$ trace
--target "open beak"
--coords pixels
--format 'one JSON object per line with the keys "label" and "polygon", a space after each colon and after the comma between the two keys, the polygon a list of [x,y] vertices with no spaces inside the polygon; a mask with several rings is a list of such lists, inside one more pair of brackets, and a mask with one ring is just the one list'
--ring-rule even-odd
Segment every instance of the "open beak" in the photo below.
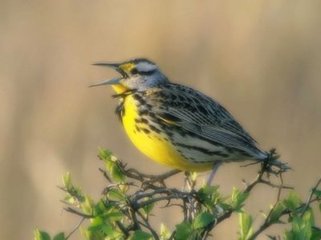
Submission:
{"label": "open beak", "polygon": [[91,85],[88,87],[92,87],[106,85],[116,85],[121,83],[119,82],[123,79],[128,77],[128,76],[120,67],[121,64],[115,63],[98,62],[93,64],[93,65],[98,66],[108,67],[112,68],[118,72],[122,75],[122,77],[114,78],[113,78],[109,80],[104,80]]}
{"label": "open beak", "polygon": [[93,87],[105,85],[112,85],[119,84],[120,80],[124,78],[121,77],[119,78],[113,78],[109,80],[104,80],[91,85],[89,85],[89,87]]}

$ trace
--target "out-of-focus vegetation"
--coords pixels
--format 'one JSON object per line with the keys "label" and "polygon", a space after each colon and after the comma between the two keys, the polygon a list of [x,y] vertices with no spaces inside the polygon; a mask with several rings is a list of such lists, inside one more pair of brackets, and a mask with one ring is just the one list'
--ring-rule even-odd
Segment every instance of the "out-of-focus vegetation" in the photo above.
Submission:
{"label": "out-of-focus vegetation", "polygon": [[[95,1],[75,0],[42,1],[38,0],[18,1],[0,0],[0,175],[0,239],[32,239],[32,228],[50,229],[53,233],[77,223],[77,218],[62,211],[61,203],[56,200],[62,198],[62,194],[55,186],[60,184],[60,176],[67,171],[72,172],[74,180],[94,199],[98,199],[105,182],[97,172],[100,163],[94,159],[97,146],[103,146],[115,152],[131,166],[143,172],[158,174],[167,170],[148,160],[135,149],[125,135],[114,113],[116,102],[110,98],[112,90],[102,88],[88,89],[88,85],[99,80],[113,77],[114,72],[93,67],[91,63],[102,60],[119,61],[134,57],[146,57],[156,62],[172,81],[191,86],[220,101],[257,140],[265,150],[275,146],[282,155],[282,160],[289,163],[294,170],[285,176],[287,183],[296,187],[301,200],[307,194],[307,190],[320,177],[321,107],[321,27],[320,0],[302,1],[264,0],[250,1],[180,0],[176,1],[122,0]],[[228,196],[233,186],[242,188],[241,180],[256,176],[255,168],[240,168],[238,164],[222,166],[216,177],[215,181],[224,196]],[[255,201],[250,198],[247,203],[253,210],[252,214],[274,201],[274,196],[268,187],[255,189]],[[236,217],[232,217],[215,230],[215,237],[219,239],[232,239],[238,227]],[[154,224],[165,222],[172,226],[176,221],[168,212],[155,210]],[[181,187],[183,179],[174,175],[169,183]],[[278,227],[273,227],[270,231],[279,232]],[[73,239],[80,239],[76,233]]]}
{"label": "out-of-focus vegetation", "polygon": [[[80,230],[83,235],[83,239],[92,240],[120,240],[124,239],[139,240],[200,240],[211,239],[215,230],[223,221],[227,221],[232,215],[239,215],[239,227],[238,232],[233,239],[246,240],[254,240],[261,236],[266,236],[272,240],[282,239],[287,240],[319,240],[321,236],[321,228],[315,225],[313,206],[320,208],[316,212],[321,212],[321,177],[312,189],[305,202],[300,199],[293,189],[285,198],[281,199],[281,190],[293,188],[283,184],[283,179],[282,175],[288,168],[273,170],[273,174],[280,179],[280,183],[276,184],[271,181],[272,169],[268,162],[274,158],[271,154],[271,159],[263,164],[255,180],[245,184],[244,191],[234,188],[230,196],[222,196],[219,190],[219,186],[210,186],[206,184],[197,187],[197,173],[185,173],[185,187],[181,190],[165,185],[169,178],[181,171],[176,170],[160,175],[143,174],[133,168],[129,168],[107,150],[101,150],[98,156],[104,163],[105,167],[100,170],[108,183],[103,192],[103,196],[98,200],[94,200],[73,184],[69,172],[64,177],[62,190],[66,192],[64,202],[67,206],[65,210],[79,216],[80,222],[69,234],[59,233],[52,238],[46,232],[35,230],[35,240],[67,240],[75,231]],[[278,189],[275,203],[271,205],[269,209],[261,212],[261,219],[255,218],[246,211],[244,204],[251,195],[253,191],[260,183]],[[155,207],[166,208],[178,208],[181,216],[176,216],[177,221],[174,227],[162,223],[158,228],[151,223]],[[272,235],[268,233],[269,228],[275,224],[290,225],[282,234]],[[86,227],[81,226],[85,220],[90,221]],[[260,222],[259,226],[254,226],[254,221]]]}

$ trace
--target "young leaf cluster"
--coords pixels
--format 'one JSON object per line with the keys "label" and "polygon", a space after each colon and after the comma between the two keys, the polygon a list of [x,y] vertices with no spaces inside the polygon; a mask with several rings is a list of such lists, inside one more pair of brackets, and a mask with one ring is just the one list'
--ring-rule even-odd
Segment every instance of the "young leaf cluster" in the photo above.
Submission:
{"label": "young leaf cluster", "polygon": [[[251,183],[246,183],[244,189],[233,188],[230,196],[223,196],[220,192],[218,186],[199,185],[197,182],[198,178],[196,173],[185,173],[185,185],[182,190],[168,186],[167,180],[181,171],[175,170],[159,175],[144,174],[135,169],[129,168],[107,150],[100,150],[98,156],[104,167],[100,170],[107,183],[100,199],[94,200],[73,183],[69,173],[64,175],[62,189],[65,193],[64,203],[66,211],[79,216],[79,224],[69,233],[59,233],[52,238],[48,233],[37,229],[34,233],[34,240],[63,240],[68,239],[79,230],[83,239],[92,240],[148,240],[152,239],[161,240],[210,239],[215,232],[215,228],[224,221],[227,221],[233,213],[239,216],[239,229],[237,235],[239,240],[250,240],[255,239],[262,234],[266,234],[270,239],[299,240],[314,240],[321,239],[321,230],[316,225],[315,216],[321,213],[321,180],[313,187],[306,201],[302,201],[293,190],[287,193],[286,197],[281,198],[281,193],[291,187],[283,185],[282,170],[277,175],[281,184],[272,183],[267,177],[270,173],[268,165],[263,165],[255,179]],[[246,210],[246,202],[251,196],[252,190],[260,184],[264,184],[277,189],[277,201],[268,208],[261,219],[254,219]],[[150,220],[154,217],[155,208],[178,208],[182,211],[180,216],[174,216],[177,221],[174,226],[166,226],[165,224],[153,225]],[[268,235],[268,229],[271,225],[288,223],[283,234],[275,236]],[[262,221],[258,227],[254,227],[254,221]],[[314,205],[318,204],[319,208],[316,212]]]}

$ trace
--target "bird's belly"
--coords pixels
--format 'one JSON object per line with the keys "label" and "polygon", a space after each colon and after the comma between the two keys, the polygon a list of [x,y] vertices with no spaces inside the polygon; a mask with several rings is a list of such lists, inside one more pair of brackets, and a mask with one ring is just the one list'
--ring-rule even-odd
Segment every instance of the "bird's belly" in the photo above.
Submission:
{"label": "bird's belly", "polygon": [[131,96],[127,96],[125,100],[124,105],[124,112],[122,118],[123,125],[127,134],[135,146],[143,153],[151,159],[161,164],[167,165],[177,169],[191,171],[203,171],[208,170],[212,168],[213,163],[198,163],[192,162],[186,159],[179,153],[175,147],[170,141],[168,137],[163,131],[159,132],[155,131],[150,128],[148,123],[137,123],[137,120],[141,119],[138,113],[136,104]]}

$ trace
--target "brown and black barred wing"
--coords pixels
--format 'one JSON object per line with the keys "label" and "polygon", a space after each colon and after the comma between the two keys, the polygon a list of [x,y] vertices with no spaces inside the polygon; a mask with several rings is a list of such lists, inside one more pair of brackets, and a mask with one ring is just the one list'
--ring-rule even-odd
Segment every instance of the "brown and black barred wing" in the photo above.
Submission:
{"label": "brown and black barred wing", "polygon": [[259,150],[254,139],[248,134],[226,109],[214,100],[195,90],[181,85],[173,84],[169,84],[164,86],[158,91],[153,92],[150,96],[146,98],[147,102],[151,101],[151,105],[156,116],[166,124],[175,126],[190,134],[213,143],[213,144],[223,146],[230,152],[239,152],[235,155],[235,159],[239,157],[244,158],[261,160],[266,159],[267,155],[266,152]]}

